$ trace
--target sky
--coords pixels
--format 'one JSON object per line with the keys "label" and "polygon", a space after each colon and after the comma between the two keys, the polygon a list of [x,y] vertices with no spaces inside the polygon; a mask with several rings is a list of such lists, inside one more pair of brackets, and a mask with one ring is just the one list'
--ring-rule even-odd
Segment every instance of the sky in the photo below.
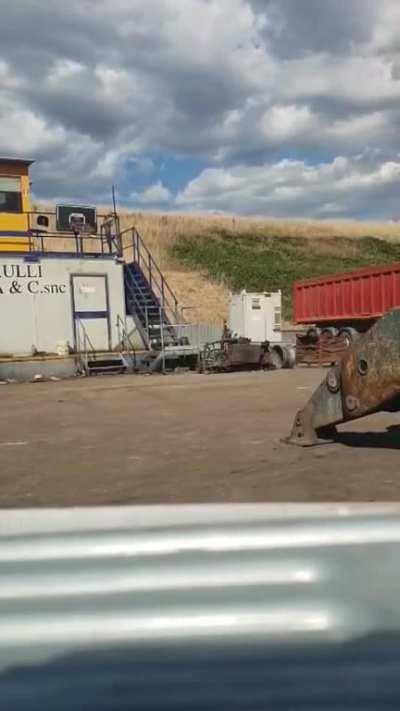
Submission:
{"label": "sky", "polygon": [[392,219],[400,218],[400,0],[68,0],[0,0],[0,155],[35,158],[31,176],[36,200],[110,204],[111,184],[116,183],[119,205],[137,210],[222,212],[282,217]]}

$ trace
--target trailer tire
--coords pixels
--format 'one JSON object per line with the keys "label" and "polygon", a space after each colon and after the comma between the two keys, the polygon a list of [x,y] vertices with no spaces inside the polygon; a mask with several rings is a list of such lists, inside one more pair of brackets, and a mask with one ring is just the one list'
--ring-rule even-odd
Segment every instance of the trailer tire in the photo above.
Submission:
{"label": "trailer tire", "polygon": [[339,332],[339,330],[335,327],[327,327],[323,329],[322,328],[321,336],[322,336],[330,340],[338,336]]}
{"label": "trailer tire", "polygon": [[294,346],[285,346],[284,348],[285,354],[285,358],[284,367],[288,369],[291,369],[295,367],[296,361],[296,351]]}
{"label": "trailer tire", "polygon": [[339,336],[342,336],[345,340],[347,348],[348,347],[349,347],[358,339],[360,335],[358,331],[352,327],[346,327],[339,330]]}
{"label": "trailer tire", "polygon": [[277,370],[282,369],[284,365],[284,356],[283,349],[279,346],[272,346],[270,354],[270,358],[269,360],[271,369]]}
{"label": "trailer tire", "polygon": [[310,343],[317,343],[319,340],[321,334],[321,330],[317,327],[313,326],[307,330],[306,336]]}
{"label": "trailer tire", "polygon": [[280,368],[290,369],[294,368],[296,361],[296,352],[294,346],[286,345],[273,345],[270,352],[269,357],[269,362],[273,369],[282,369]]}

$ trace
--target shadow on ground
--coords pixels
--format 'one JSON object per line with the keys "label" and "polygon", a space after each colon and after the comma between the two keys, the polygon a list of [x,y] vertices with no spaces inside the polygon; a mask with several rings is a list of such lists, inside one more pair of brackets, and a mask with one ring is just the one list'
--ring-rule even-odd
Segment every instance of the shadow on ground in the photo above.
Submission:
{"label": "shadow on ground", "polygon": [[334,441],[349,447],[364,448],[398,449],[400,449],[400,425],[390,425],[385,431],[377,432],[337,432]]}

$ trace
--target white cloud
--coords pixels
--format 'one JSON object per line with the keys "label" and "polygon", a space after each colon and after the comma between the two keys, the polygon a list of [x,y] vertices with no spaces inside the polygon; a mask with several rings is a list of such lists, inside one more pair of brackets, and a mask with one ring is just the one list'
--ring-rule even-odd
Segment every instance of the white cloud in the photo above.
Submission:
{"label": "white cloud", "polygon": [[333,98],[341,102],[360,109],[375,108],[379,106],[396,102],[400,97],[400,84],[393,79],[391,67],[384,55],[369,54],[364,48],[359,48],[360,55],[352,53],[348,56],[333,57],[326,53],[322,53],[282,62],[280,66],[280,75],[279,79],[282,85],[282,94],[287,97],[305,100]]}
{"label": "white cloud", "polygon": [[69,59],[56,59],[56,60],[48,75],[47,80],[51,83],[55,83],[69,79],[75,77],[85,69],[82,64],[73,60]]}
{"label": "white cloud", "polygon": [[22,106],[18,107],[11,102],[4,101],[0,107],[0,133],[2,144],[5,148],[4,152],[8,154],[17,155],[33,155],[37,149],[47,150],[50,149],[57,150],[57,146],[61,146],[66,138],[66,133],[62,126],[54,126],[50,129],[47,125],[43,117]]}
{"label": "white cloud", "polygon": [[[230,169],[218,168],[205,170],[177,196],[176,205],[184,209],[231,211],[234,206],[241,213],[275,216],[326,216],[340,214],[344,217],[363,214],[373,217],[380,216],[390,219],[396,214],[400,181],[400,153],[397,161],[384,162],[371,168],[363,156],[350,160],[339,156],[329,163],[310,165],[303,161],[283,160],[276,163],[259,166],[237,166]],[[381,195],[382,189],[389,189],[390,201],[385,198],[382,208],[373,204],[374,197]]]}
{"label": "white cloud", "polygon": [[20,84],[20,81],[15,75],[6,61],[0,58],[0,87],[2,87],[3,91],[17,88]]}
{"label": "white cloud", "polygon": [[149,187],[141,193],[133,192],[131,196],[131,200],[147,206],[157,206],[171,201],[172,195],[170,191],[159,181]]}
{"label": "white cloud", "polygon": [[301,135],[315,128],[318,121],[307,106],[285,105],[275,105],[269,109],[264,115],[262,119],[262,129],[268,142],[281,142]]}

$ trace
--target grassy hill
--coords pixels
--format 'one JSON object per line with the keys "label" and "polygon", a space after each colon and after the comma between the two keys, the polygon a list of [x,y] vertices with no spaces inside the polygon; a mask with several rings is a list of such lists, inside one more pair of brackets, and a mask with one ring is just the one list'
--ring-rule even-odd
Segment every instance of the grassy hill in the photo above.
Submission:
{"label": "grassy hill", "polygon": [[369,236],[359,238],[331,237],[309,239],[305,237],[284,237],[243,233],[234,235],[222,230],[206,236],[180,236],[171,249],[172,255],[182,264],[194,270],[201,270],[212,281],[223,281],[226,286],[234,292],[245,288],[249,291],[271,291],[281,289],[283,298],[283,315],[285,320],[291,320],[292,285],[295,280],[354,269],[359,267],[385,263],[400,260],[400,244]]}
{"label": "grassy hill", "polygon": [[137,214],[125,215],[123,220],[134,222],[177,291],[180,302],[193,307],[196,319],[215,322],[226,316],[231,292],[243,289],[258,291],[282,289],[284,320],[291,321],[292,284],[295,280],[400,260],[400,225],[391,223],[382,223],[264,220],[215,216]]}
{"label": "grassy hill", "polygon": [[282,289],[284,319],[290,322],[292,285],[297,279],[344,271],[366,266],[400,261],[400,225],[391,223],[335,222],[304,220],[275,220],[244,218],[214,215],[172,214],[121,212],[121,229],[135,225],[176,293],[180,304],[193,309],[185,314],[194,321],[218,323],[227,316],[231,291],[244,289],[257,291]]}

